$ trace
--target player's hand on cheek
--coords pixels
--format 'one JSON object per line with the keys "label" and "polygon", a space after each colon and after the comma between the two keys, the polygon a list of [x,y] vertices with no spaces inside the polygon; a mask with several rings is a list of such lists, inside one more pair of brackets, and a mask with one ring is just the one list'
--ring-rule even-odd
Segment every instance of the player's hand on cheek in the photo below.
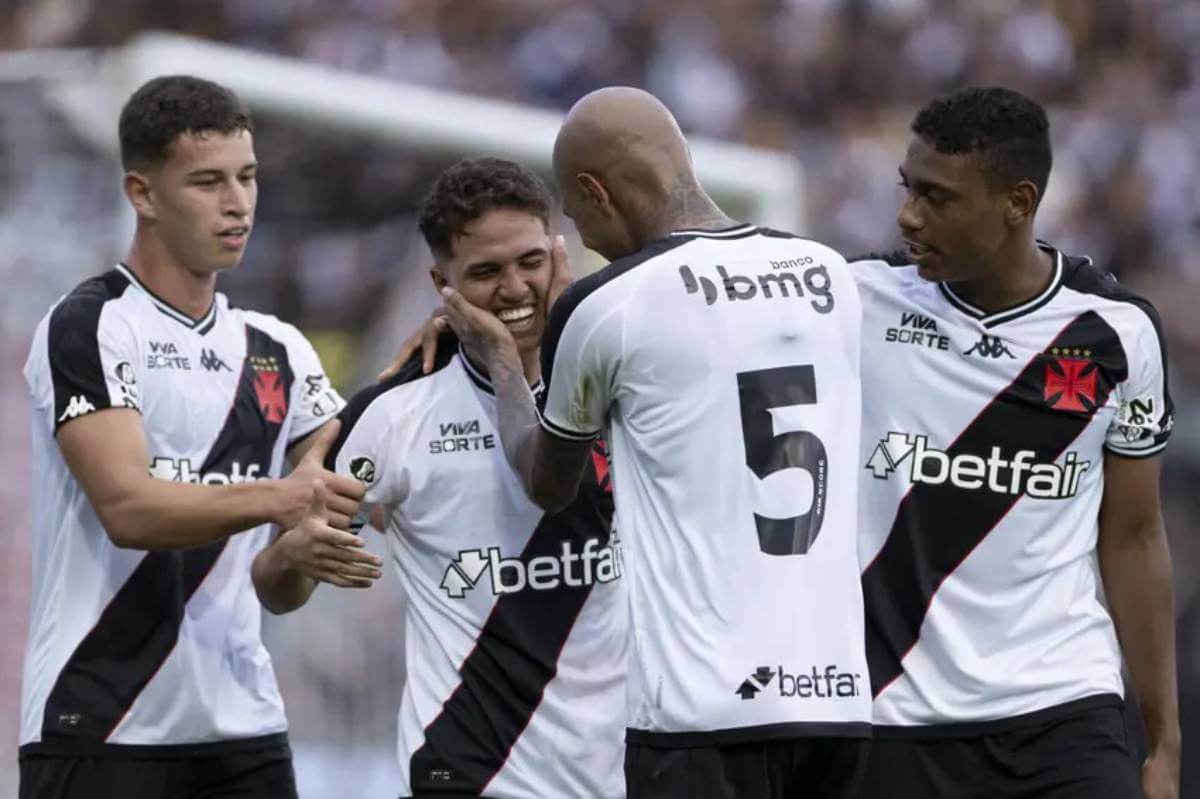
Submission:
{"label": "player's hand on cheek", "polygon": [[438,307],[422,325],[403,342],[397,356],[389,366],[377,376],[377,382],[382,382],[396,375],[407,361],[419,350],[422,354],[422,372],[427,375],[432,371],[437,350],[437,338],[448,327],[443,308]]}
{"label": "player's hand on cheek", "polygon": [[552,274],[550,285],[547,294],[544,318],[548,318],[550,310],[564,291],[573,281],[573,277],[566,248],[564,236],[559,235],[555,237],[551,248]]}
{"label": "player's hand on cheek", "polygon": [[364,542],[360,537],[329,526],[330,512],[328,504],[329,495],[320,479],[311,482],[311,497],[303,517],[296,526],[284,532],[276,543],[288,568],[302,573],[315,580],[346,588],[366,588],[381,576],[381,559],[364,549]]}
{"label": "player's hand on cheek", "polygon": [[332,527],[343,530],[348,529],[351,522],[365,493],[365,486],[356,478],[336,474],[324,468],[324,461],[340,430],[340,421],[334,420],[317,432],[312,444],[290,475],[281,482],[285,488],[281,510],[276,513],[276,524],[285,529],[298,525],[306,512],[311,498],[311,486],[314,479],[322,482],[327,494],[328,524]]}
{"label": "player's hand on cheek", "polygon": [[456,290],[447,286],[442,289],[443,304],[449,324],[459,338],[469,349],[488,354],[496,352],[506,347],[516,348],[515,342],[506,325],[495,315],[471,304]]}

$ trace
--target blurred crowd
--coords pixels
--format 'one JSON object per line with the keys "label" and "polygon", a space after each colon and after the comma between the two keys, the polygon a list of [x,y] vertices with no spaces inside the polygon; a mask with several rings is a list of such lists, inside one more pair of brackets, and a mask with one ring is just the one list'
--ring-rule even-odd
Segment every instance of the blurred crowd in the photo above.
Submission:
{"label": "blurred crowd", "polygon": [[[795,153],[805,167],[805,232],[853,254],[895,245],[896,175],[914,110],[937,93],[967,83],[1004,85],[1025,92],[1050,108],[1056,159],[1039,234],[1070,252],[1086,253],[1157,304],[1167,325],[1180,420],[1165,479],[1167,519],[1178,576],[1183,692],[1193,746],[1200,745],[1200,547],[1190,528],[1200,514],[1200,418],[1189,401],[1200,389],[1200,327],[1191,315],[1200,302],[1200,5],[1191,0],[341,0],[10,0],[0,5],[0,49],[118,46],[139,30],[165,29],[396,80],[564,110],[587,90],[609,84],[634,84],[652,90],[672,108],[687,131]],[[259,224],[247,263],[223,287],[242,303],[271,310],[322,333],[329,351],[345,355],[343,388],[351,390],[362,320],[377,313],[397,264],[425,261],[412,216],[416,201],[443,163],[265,117],[257,140],[264,182]],[[80,260],[93,272],[120,254],[128,229],[120,225],[117,169],[55,121],[54,108],[31,85],[0,85],[0,279],[22,290],[0,299],[0,363],[7,395],[32,324],[52,298],[78,280]],[[323,686],[315,701],[288,692],[294,719],[310,718],[346,737],[360,718],[377,718],[381,710],[353,699],[357,679],[401,678],[393,663],[399,626],[385,601],[373,600],[371,639],[353,647],[336,643],[347,632],[336,619],[303,635],[331,637],[332,649],[295,645],[295,657],[280,663],[285,682]],[[394,702],[388,702],[381,723],[368,723],[374,740],[389,740]],[[333,695],[348,715],[332,720],[318,702]],[[352,669],[329,658],[357,651]],[[11,664],[0,660],[0,680],[12,677]]]}

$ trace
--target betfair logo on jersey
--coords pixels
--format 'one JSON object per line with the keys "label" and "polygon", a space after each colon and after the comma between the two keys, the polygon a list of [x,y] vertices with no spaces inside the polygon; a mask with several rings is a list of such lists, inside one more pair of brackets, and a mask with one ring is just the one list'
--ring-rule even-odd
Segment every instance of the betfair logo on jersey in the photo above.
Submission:
{"label": "betfair logo on jersey", "polygon": [[898,326],[888,328],[885,333],[885,341],[893,343],[899,343],[945,351],[949,349],[950,338],[939,333],[935,320],[915,312],[903,312]]}
{"label": "betfair logo on jersey", "polygon": [[815,666],[794,675],[788,673],[782,665],[775,669],[761,665],[734,691],[743,701],[754,699],[778,677],[776,684],[780,698],[813,698],[828,699],[851,698],[859,696],[861,692],[862,674],[839,671],[838,665],[828,665],[822,668]]}
{"label": "betfair logo on jersey", "polygon": [[907,478],[912,483],[939,485],[947,483],[968,490],[986,489],[996,493],[1042,499],[1063,499],[1075,496],[1081,478],[1091,465],[1090,461],[1081,461],[1075,452],[1067,452],[1062,463],[1037,463],[1035,451],[1022,449],[1006,459],[1000,446],[993,446],[987,458],[967,453],[953,455],[929,446],[927,436],[891,432],[875,448],[865,467],[878,479],[887,479],[894,472],[907,469]]}
{"label": "betfair logo on jersey", "polygon": [[177,346],[171,342],[164,342],[150,341],[149,344],[151,352],[146,355],[146,364],[148,369],[170,369],[191,370],[189,358],[178,354]]}
{"label": "betfair logo on jersey", "polygon": [[[687,264],[678,268],[687,294],[702,292],[706,305],[713,306],[722,294],[729,302],[753,300],[760,297],[765,300],[809,297],[810,306],[819,313],[826,314],[833,310],[835,303],[829,274],[825,264],[814,264],[812,257],[782,261],[770,261],[773,272],[753,276],[732,274],[723,266],[716,266],[717,278],[697,276]],[[792,270],[804,269],[798,277]],[[718,292],[718,284],[724,291]]]}
{"label": "betfair logo on jersey", "polygon": [[254,463],[244,468],[240,462],[233,462],[228,473],[218,472],[199,473],[193,469],[190,459],[181,459],[157,457],[152,460],[149,471],[151,477],[176,482],[210,485],[228,485],[254,481],[262,478],[259,464]]}
{"label": "betfair logo on jersey", "polygon": [[438,454],[495,449],[496,444],[494,433],[482,433],[479,419],[460,422],[448,422],[439,424],[439,438],[430,441],[429,450],[431,454]]}
{"label": "betfair logo on jersey", "polygon": [[516,557],[505,558],[498,547],[460,551],[447,568],[440,586],[452,598],[461,598],[478,586],[485,573],[489,575],[491,593],[497,595],[514,594],[524,590],[543,591],[552,590],[562,586],[575,587],[611,582],[621,577],[623,570],[620,542],[615,536],[608,545],[600,546],[598,538],[588,538],[580,551],[576,552],[571,541],[563,541],[559,556],[546,555],[533,558],[527,563]]}

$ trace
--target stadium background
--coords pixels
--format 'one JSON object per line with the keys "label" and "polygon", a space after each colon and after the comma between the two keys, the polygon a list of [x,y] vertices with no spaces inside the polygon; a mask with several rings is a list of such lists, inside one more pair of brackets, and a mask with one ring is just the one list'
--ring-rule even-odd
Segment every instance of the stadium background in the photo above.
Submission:
{"label": "stadium background", "polygon": [[[0,387],[0,765],[0,796],[15,796],[17,714],[29,592],[27,409],[20,371],[35,322],[59,295],[122,256],[131,228],[111,147],[122,87],[88,74],[103,54],[117,52],[146,30],[170,31],[256,53],[271,53],[330,70],[321,74],[363,76],[373,86],[404,84],[434,88],[458,102],[480,97],[560,112],[586,91],[607,84],[643,85],[667,101],[688,133],[793,156],[804,170],[793,198],[730,190],[724,198],[751,221],[781,221],[852,254],[895,246],[896,176],[912,114],[930,95],[966,83],[1003,84],[1026,92],[1050,107],[1056,161],[1038,232],[1067,251],[1087,253],[1157,304],[1167,325],[1178,422],[1164,477],[1164,502],[1176,573],[1181,698],[1185,741],[1184,796],[1199,797],[1200,681],[1200,427],[1195,401],[1200,383],[1200,49],[1200,5],[1192,0],[976,0],[464,0],[1,0],[0,5]],[[424,146],[255,101],[261,190],[257,224],[247,258],[220,286],[239,304],[277,313],[311,335],[339,387],[347,394],[368,379],[435,300],[424,275],[429,258],[415,231],[413,208],[432,177],[456,157],[453,147]],[[392,797],[394,723],[403,675],[401,609],[390,571],[374,590],[351,595],[324,588],[303,614],[267,621],[269,642],[287,703],[303,796]],[[489,142],[493,116],[465,114],[452,120],[467,141]],[[600,262],[575,246],[577,263],[588,269]],[[519,152],[522,132],[506,130]]]}

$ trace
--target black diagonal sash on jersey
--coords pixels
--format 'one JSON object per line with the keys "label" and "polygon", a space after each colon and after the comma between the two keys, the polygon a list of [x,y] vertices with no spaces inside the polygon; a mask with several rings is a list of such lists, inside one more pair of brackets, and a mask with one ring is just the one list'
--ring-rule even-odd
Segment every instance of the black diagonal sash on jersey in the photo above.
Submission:
{"label": "black diagonal sash on jersey", "polygon": [[[546,686],[556,675],[558,658],[593,585],[562,586],[549,591],[526,590],[499,597],[472,650],[459,669],[461,681],[442,708],[441,712],[425,729],[425,743],[410,759],[410,788],[416,795],[443,794],[479,796],[506,762],[513,747],[541,701]],[[559,557],[563,541],[597,538],[599,548],[608,545],[613,500],[604,488],[607,470],[600,459],[593,458],[577,497],[563,512],[543,516],[519,558],[526,564],[538,556]]]}
{"label": "black diagonal sash on jersey", "polygon": [[[934,594],[946,578],[997,525],[1021,497],[992,491],[985,486],[975,490],[956,487],[948,481],[940,484],[914,483],[900,504],[888,539],[862,577],[867,620],[867,649],[873,692],[876,696],[903,672],[902,661],[914,645]],[[1098,314],[1088,311],[1077,317],[1023,369],[1017,378],[988,404],[945,451],[949,458],[966,453],[987,459],[996,445],[1008,458],[1021,449],[1034,451],[1036,463],[1053,463],[1083,431],[1097,408],[1103,406],[1113,387],[1127,377],[1127,360],[1117,334]]]}
{"label": "black diagonal sash on jersey", "polygon": [[[43,724],[43,740],[106,740],[173,649],[177,641],[187,603],[213,567],[227,542],[223,540],[185,550],[149,551],[115,595],[63,667],[47,699]],[[269,472],[274,445],[282,428],[293,378],[285,346],[254,328],[247,326],[247,356],[227,419],[199,473],[229,473],[235,461],[245,471],[250,464],[257,464],[261,473]]]}

